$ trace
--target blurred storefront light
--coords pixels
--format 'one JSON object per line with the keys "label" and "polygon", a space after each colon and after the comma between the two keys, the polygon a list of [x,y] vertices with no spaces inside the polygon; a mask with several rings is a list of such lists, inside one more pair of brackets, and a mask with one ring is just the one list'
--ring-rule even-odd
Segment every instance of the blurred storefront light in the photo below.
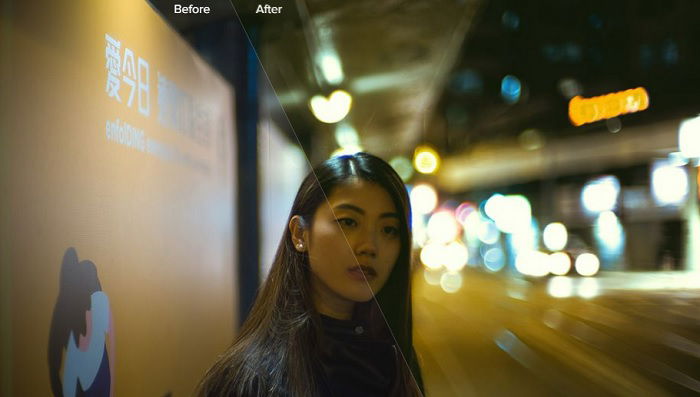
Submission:
{"label": "blurred storefront light", "polygon": [[588,182],[584,187],[581,194],[581,198],[584,209],[592,214],[615,209],[620,189],[619,180],[614,176],[609,175],[594,179]]}
{"label": "blurred storefront light", "polygon": [[556,252],[549,255],[548,260],[548,264],[549,272],[553,274],[558,276],[562,276],[568,274],[571,268],[571,259],[567,253],[563,252]]}
{"label": "blurred storefront light", "polygon": [[553,251],[559,251],[565,248],[568,240],[568,233],[565,225],[559,222],[553,222],[546,226],[543,232],[543,240],[544,244],[548,250]]}
{"label": "blurred storefront light", "polygon": [[615,117],[625,114],[643,111],[649,107],[649,97],[647,91],[642,87],[590,98],[584,98],[580,96],[576,96],[571,99],[569,103],[569,116],[572,124],[577,126]]}
{"label": "blurred storefront light", "polygon": [[679,128],[679,149],[684,156],[688,158],[700,158],[700,116],[682,121]]}
{"label": "blurred storefront light", "polygon": [[437,193],[431,185],[427,184],[419,184],[414,186],[410,193],[411,206],[414,212],[418,214],[427,214],[433,211],[437,204]]}
{"label": "blurred storefront light", "polygon": [[651,182],[652,192],[654,199],[657,204],[662,206],[669,205],[681,205],[687,196],[689,191],[687,170],[683,167],[674,165],[668,160],[658,160],[652,165]]}
{"label": "blurred storefront light", "polygon": [[452,211],[440,210],[430,216],[427,226],[427,233],[429,240],[441,243],[447,243],[454,240],[460,233],[460,227],[453,215]]}
{"label": "blurred storefront light", "polygon": [[595,275],[599,270],[600,266],[600,262],[598,258],[595,254],[589,253],[583,253],[576,258],[575,264],[575,268],[578,273],[582,276],[586,276],[587,277]]}
{"label": "blurred storefront light", "polygon": [[321,95],[317,95],[311,98],[309,104],[314,115],[319,121],[326,123],[335,123],[344,119],[350,111],[352,103],[352,97],[348,92],[341,90],[334,90],[328,98]]}
{"label": "blurred storefront light", "polygon": [[440,157],[438,153],[432,148],[424,145],[416,148],[414,154],[414,166],[417,171],[423,174],[432,174],[436,172],[440,165]]}

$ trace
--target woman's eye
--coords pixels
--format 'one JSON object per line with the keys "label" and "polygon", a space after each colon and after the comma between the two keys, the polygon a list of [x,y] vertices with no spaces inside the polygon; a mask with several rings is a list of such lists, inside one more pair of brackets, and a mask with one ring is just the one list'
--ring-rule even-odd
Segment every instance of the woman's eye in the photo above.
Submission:
{"label": "woman's eye", "polygon": [[397,227],[392,226],[388,226],[383,228],[385,233],[393,237],[397,236],[399,235],[399,231]]}
{"label": "woman's eye", "polygon": [[337,220],[340,225],[342,226],[346,226],[351,227],[356,225],[357,223],[356,221],[350,218],[341,218]]}

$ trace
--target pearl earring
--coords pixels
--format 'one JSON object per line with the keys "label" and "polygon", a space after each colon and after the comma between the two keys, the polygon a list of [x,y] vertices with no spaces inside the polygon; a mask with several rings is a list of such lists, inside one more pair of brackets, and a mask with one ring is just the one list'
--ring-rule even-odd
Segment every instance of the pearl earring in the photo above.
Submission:
{"label": "pearl earring", "polygon": [[304,246],[303,243],[299,243],[295,246],[299,249],[303,249]]}

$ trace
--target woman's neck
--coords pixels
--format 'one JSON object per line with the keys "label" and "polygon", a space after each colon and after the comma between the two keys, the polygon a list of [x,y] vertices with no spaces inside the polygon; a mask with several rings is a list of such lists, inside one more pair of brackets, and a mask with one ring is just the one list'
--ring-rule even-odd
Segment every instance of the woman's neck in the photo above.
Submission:
{"label": "woman's neck", "polygon": [[351,320],[355,304],[355,302],[342,297],[333,291],[319,279],[313,275],[312,278],[311,285],[313,293],[313,302],[316,309],[319,313],[340,320]]}

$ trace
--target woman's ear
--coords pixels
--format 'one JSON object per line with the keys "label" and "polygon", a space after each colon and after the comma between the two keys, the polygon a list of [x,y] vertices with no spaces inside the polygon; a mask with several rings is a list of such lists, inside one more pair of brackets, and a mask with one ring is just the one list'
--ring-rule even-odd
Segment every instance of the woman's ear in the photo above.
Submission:
{"label": "woman's ear", "polygon": [[298,215],[294,215],[290,220],[289,225],[288,225],[293,243],[295,248],[299,252],[305,252],[308,248],[308,235],[309,235],[307,223],[305,221],[302,217]]}

